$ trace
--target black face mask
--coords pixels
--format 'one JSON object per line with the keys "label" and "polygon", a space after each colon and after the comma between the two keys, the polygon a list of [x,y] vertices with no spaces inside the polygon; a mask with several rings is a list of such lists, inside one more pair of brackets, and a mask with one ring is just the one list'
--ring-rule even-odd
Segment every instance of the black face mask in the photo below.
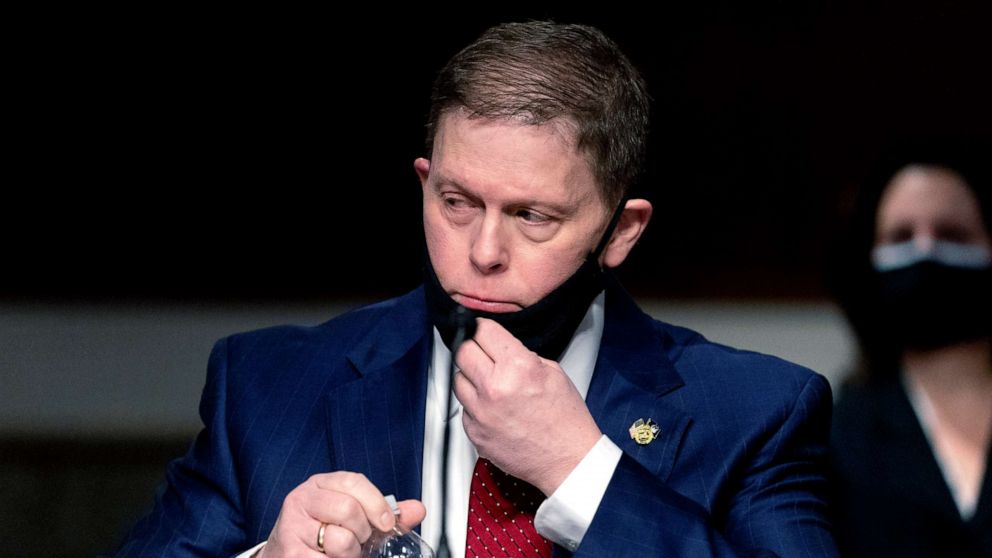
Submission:
{"label": "black face mask", "polygon": [[990,336],[992,328],[992,268],[974,268],[955,266],[930,260],[924,260],[904,267],[877,273],[882,326],[894,347],[901,349],[932,349]]}
{"label": "black face mask", "polygon": [[622,213],[626,200],[622,200],[606,229],[598,246],[572,276],[539,301],[519,311],[506,313],[494,313],[467,309],[452,299],[444,289],[437,277],[429,257],[425,255],[425,292],[428,310],[432,323],[438,330],[446,346],[450,349],[460,326],[468,330],[464,335],[465,339],[471,338],[474,332],[475,316],[494,320],[506,329],[529,349],[547,359],[557,359],[565,349],[594,299],[605,287],[605,274],[598,262],[599,255],[605,247]]}

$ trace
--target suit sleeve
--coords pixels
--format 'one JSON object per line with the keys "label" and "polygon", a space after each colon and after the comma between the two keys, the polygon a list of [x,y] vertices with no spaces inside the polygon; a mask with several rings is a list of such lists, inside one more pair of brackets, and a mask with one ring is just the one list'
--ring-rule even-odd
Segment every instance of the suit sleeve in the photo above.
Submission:
{"label": "suit sleeve", "polygon": [[821,376],[812,376],[801,390],[791,410],[773,434],[751,453],[748,461],[739,468],[742,472],[729,482],[727,493],[711,512],[667,486],[627,454],[622,456],[598,510],[574,556],[578,558],[603,556],[712,557],[804,557],[829,558],[838,556],[826,517],[825,490],[825,459],[831,408],[830,387]]}
{"label": "suit sleeve", "polygon": [[207,379],[199,410],[204,426],[185,456],[168,465],[164,484],[157,494],[153,510],[136,524],[116,555],[121,558],[158,557],[204,557],[231,556],[250,547],[244,533],[239,492],[226,422],[228,343],[226,339],[215,344],[209,360]]}

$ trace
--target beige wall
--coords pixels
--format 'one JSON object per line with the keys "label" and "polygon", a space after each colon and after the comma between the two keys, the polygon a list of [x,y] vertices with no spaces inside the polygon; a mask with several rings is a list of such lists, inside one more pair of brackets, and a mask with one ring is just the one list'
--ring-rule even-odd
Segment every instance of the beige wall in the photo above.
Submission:
{"label": "beige wall", "polygon": [[[173,305],[75,304],[64,305],[8,304],[0,308],[0,383],[3,387],[3,403],[0,407],[0,433],[132,435],[149,434],[172,435],[192,432],[199,427],[196,411],[209,351],[216,339],[235,332],[284,323],[316,324],[360,303],[332,304]],[[642,301],[645,310],[658,318],[698,330],[714,341],[773,354],[818,370],[836,384],[851,358],[851,341],[839,312],[830,303]]]}

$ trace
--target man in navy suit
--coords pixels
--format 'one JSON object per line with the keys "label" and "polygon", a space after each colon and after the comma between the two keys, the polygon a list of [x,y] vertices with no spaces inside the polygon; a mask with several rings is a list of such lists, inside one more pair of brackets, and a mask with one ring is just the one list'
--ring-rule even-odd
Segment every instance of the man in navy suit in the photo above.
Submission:
{"label": "man in navy suit", "polygon": [[[429,128],[430,157],[413,162],[423,189],[423,216],[428,253],[425,286],[403,297],[351,312],[314,328],[283,327],[237,335],[219,342],[212,354],[201,410],[205,426],[187,456],[169,466],[165,490],[120,551],[120,556],[307,556],[356,556],[374,530],[389,530],[397,520],[383,495],[396,494],[403,528],[421,525],[423,537],[459,556],[818,556],[836,556],[824,508],[823,458],[829,425],[830,391],[823,377],[778,359],[719,346],[688,330],[657,322],[642,312],[606,271],[623,263],[651,218],[651,204],[627,195],[642,166],[649,100],[641,78],[613,42],[591,27],[534,22],[494,27],[447,63],[435,84]],[[491,500],[519,483],[536,509],[519,516],[511,500]],[[508,505],[522,524],[499,523],[495,507],[480,519],[478,507]],[[461,306],[472,312],[477,330],[459,345],[466,322],[451,318]],[[503,488],[477,480],[486,467]],[[448,376],[453,347],[457,372]]]}

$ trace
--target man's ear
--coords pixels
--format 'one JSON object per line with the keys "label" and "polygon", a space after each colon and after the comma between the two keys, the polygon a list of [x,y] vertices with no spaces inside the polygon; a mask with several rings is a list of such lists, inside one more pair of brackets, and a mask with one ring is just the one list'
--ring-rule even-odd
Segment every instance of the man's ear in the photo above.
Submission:
{"label": "man's ear", "polygon": [[653,209],[651,203],[644,199],[630,199],[626,203],[620,218],[608,244],[601,255],[601,264],[607,268],[613,268],[619,266],[626,258],[644,231],[651,217]]}
{"label": "man's ear", "polygon": [[414,162],[414,168],[421,182],[422,188],[426,189],[427,185],[427,181],[429,176],[430,162],[427,158],[416,158]]}

